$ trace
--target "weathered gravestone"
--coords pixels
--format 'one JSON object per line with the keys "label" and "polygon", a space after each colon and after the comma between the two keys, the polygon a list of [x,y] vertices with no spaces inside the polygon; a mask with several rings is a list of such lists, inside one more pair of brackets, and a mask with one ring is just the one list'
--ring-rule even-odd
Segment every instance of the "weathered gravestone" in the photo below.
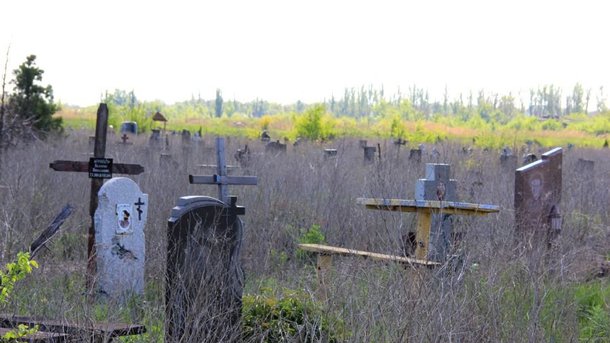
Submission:
{"label": "weathered gravestone", "polygon": [[286,153],[287,149],[287,145],[282,143],[278,140],[275,142],[269,142],[269,143],[265,145],[265,152],[269,153],[273,153],[277,154],[282,153]]}
{"label": "weathered gravestone", "polygon": [[180,197],[177,205],[172,211],[168,224],[168,237],[166,288],[166,342],[233,342],[239,334],[239,321],[241,314],[241,302],[243,282],[243,275],[239,260],[243,228],[241,220],[237,216],[238,212],[217,199],[203,196]]}
{"label": "weathered gravestone", "polygon": [[152,131],[151,135],[149,139],[149,144],[155,146],[160,146],[161,144],[162,139],[161,138],[161,130],[159,129],[154,129],[150,130]]}
{"label": "weathered gravestone", "polygon": [[97,268],[96,289],[97,293],[118,301],[125,302],[131,295],[144,295],[145,240],[144,229],[147,217],[148,201],[148,195],[141,192],[139,186],[129,178],[118,177],[111,179],[100,188],[98,195],[98,207],[94,215],[95,227],[95,236],[97,260]]}
{"label": "weathered gravestone", "polygon": [[249,149],[247,143],[244,148],[245,149],[238,149],[234,155],[235,160],[237,161],[242,168],[246,168],[250,166],[251,157],[251,153]]}
{"label": "weathered gravestone", "polygon": [[363,146],[364,156],[364,161],[367,162],[373,162],[375,159],[375,154],[377,150],[377,148],[372,146],[365,146],[364,148]]}
{"label": "weathered gravestone", "polygon": [[512,172],[517,166],[517,156],[513,155],[511,150],[507,148],[504,148],[500,156],[500,162],[503,169],[504,170],[508,171],[509,170]]}
{"label": "weathered gravestone", "polygon": [[96,122],[94,152],[93,157],[86,161],[74,161],[58,160],[51,163],[50,168],[56,171],[69,172],[88,172],[91,182],[89,208],[89,212],[91,219],[91,225],[88,231],[88,261],[86,278],[87,288],[90,294],[92,293],[96,264],[94,214],[97,208],[98,200],[97,195],[103,183],[105,178],[112,178],[112,174],[121,174],[136,175],[141,173],[145,170],[141,165],[116,163],[110,158],[105,157],[106,142],[108,125],[108,109],[106,104],[101,103],[98,108]]}
{"label": "weathered gravestone", "polygon": [[266,130],[263,130],[260,136],[262,142],[270,142],[271,137],[270,136]]}
{"label": "weathered gravestone", "polygon": [[183,129],[181,135],[181,142],[183,146],[187,146],[190,145],[191,141],[191,134],[189,130]]}
{"label": "weathered gravestone", "polygon": [[417,162],[417,163],[421,162],[422,152],[422,150],[420,149],[410,149],[409,154],[409,160],[412,161]]}
{"label": "weathered gravestone", "polygon": [[538,159],[536,155],[532,153],[528,153],[524,155],[522,161],[523,159],[523,165],[531,164],[532,163],[538,160]]}
{"label": "weathered gravestone", "polygon": [[324,157],[327,159],[332,157],[336,157],[337,155],[337,149],[333,149],[327,148],[325,149],[324,150]]}
{"label": "weathered gravestone", "polygon": [[560,208],[562,184],[562,148],[556,148],[543,154],[541,159],[516,170],[515,175],[515,187],[514,198],[516,233],[516,238],[520,245],[530,248],[537,246],[542,242],[551,243],[554,237],[560,233],[561,227],[561,212]]}
{"label": "weathered gravestone", "polygon": [[188,176],[191,184],[213,184],[218,186],[219,199],[202,196],[181,197],[168,222],[167,270],[166,277],[166,325],[165,342],[224,342],[237,340],[240,333],[241,302],[243,279],[239,258],[243,231],[242,221],[236,216],[245,214],[245,208],[236,206],[236,198],[228,195],[228,185],[257,185],[257,178],[250,176],[228,176],[224,153],[224,139],[217,138],[216,143],[217,165],[217,174],[209,176]]}

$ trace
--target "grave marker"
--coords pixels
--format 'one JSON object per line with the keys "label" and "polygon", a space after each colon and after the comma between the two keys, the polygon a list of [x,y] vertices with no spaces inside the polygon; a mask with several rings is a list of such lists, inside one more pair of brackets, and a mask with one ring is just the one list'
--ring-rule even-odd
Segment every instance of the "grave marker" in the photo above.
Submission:
{"label": "grave marker", "polygon": [[278,140],[275,142],[269,142],[269,143],[265,145],[265,152],[276,153],[276,154],[281,153],[285,153],[287,150],[287,145],[282,143]]}
{"label": "grave marker", "polygon": [[159,129],[154,129],[150,130],[152,131],[151,135],[149,139],[149,144],[155,146],[159,146],[161,142],[161,130]]}
{"label": "grave marker", "polygon": [[337,155],[337,149],[334,149],[326,148],[322,151],[324,151],[324,158],[327,159],[332,157],[336,157]]}
{"label": "grave marker", "polygon": [[364,161],[367,162],[373,162],[375,159],[375,154],[377,150],[377,148],[372,146],[365,146],[364,148],[363,146],[364,156]]}
{"label": "grave marker", "polygon": [[144,229],[147,217],[148,201],[148,195],[142,193],[138,185],[129,178],[119,177],[110,180],[103,185],[98,194],[98,207],[95,213],[95,248],[97,256],[97,267],[96,290],[98,294],[107,296],[114,300],[127,301],[131,295],[144,295],[145,240]]}
{"label": "grave marker", "polygon": [[422,151],[421,149],[410,149],[409,153],[409,157],[408,159],[417,163],[421,163]]}
{"label": "grave marker", "polygon": [[263,130],[260,136],[262,142],[269,142],[271,138],[267,131],[265,130]]}
{"label": "grave marker", "polygon": [[[89,212],[91,219],[91,225],[88,231],[88,252],[87,281],[87,287],[89,291],[93,291],[94,276],[96,272],[95,249],[95,228],[94,215],[98,205],[98,199],[97,195],[103,183],[103,178],[93,177],[91,181]],[[108,109],[106,104],[102,103],[98,106],[96,125],[94,151],[94,159],[105,159],[106,138],[107,136]],[[90,161],[72,161],[58,160],[50,163],[50,168],[56,171],[79,172],[89,172]],[[109,168],[112,173],[119,174],[137,175],[145,171],[142,166],[134,164],[127,164],[113,163]]]}
{"label": "grave marker", "polygon": [[560,207],[562,183],[562,148],[556,148],[543,154],[541,159],[515,170],[515,182],[514,205],[515,209],[516,237],[520,244],[530,247],[536,246],[539,242],[544,241],[548,244],[552,243],[553,238],[561,232],[561,212]]}
{"label": "grave marker", "polygon": [[243,278],[240,262],[240,251],[243,232],[243,224],[237,216],[245,214],[245,208],[236,206],[236,197],[228,197],[228,185],[257,185],[257,178],[249,176],[228,176],[224,153],[224,139],[216,138],[217,174],[209,176],[197,176],[189,175],[189,182],[195,184],[218,184],[219,199],[203,196],[195,196],[181,197],[168,222],[168,236],[166,286],[166,342],[189,341],[207,342],[235,341],[239,335]]}
{"label": "grave marker", "polygon": [[452,225],[450,216],[455,214],[462,215],[485,215],[490,213],[499,212],[499,207],[494,205],[466,203],[450,199],[456,199],[456,181],[449,178],[449,165],[443,164],[426,164],[426,179],[420,179],[416,184],[416,200],[390,199],[358,198],[357,203],[365,206],[370,209],[407,212],[417,212],[417,221],[415,237],[415,257],[421,260],[444,261],[450,244]]}
{"label": "grave marker", "polygon": [[[426,178],[417,180],[415,188],[415,199],[419,200],[443,201],[458,202],[456,191],[457,185],[456,179],[450,179],[450,166],[447,164],[426,164],[425,173]],[[430,230],[429,255],[430,259],[436,261],[442,261],[447,254],[451,244],[453,232],[453,217],[446,214],[434,214],[431,218]]]}

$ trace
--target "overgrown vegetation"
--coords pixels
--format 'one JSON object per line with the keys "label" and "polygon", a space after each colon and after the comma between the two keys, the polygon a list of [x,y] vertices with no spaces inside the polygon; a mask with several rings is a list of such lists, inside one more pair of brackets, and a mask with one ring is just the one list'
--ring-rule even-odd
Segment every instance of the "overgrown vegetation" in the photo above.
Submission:
{"label": "overgrown vegetation", "polygon": [[[8,263],[4,266],[4,269],[0,269],[0,304],[8,302],[8,300],[17,282],[23,279],[32,272],[33,268],[37,268],[38,266],[37,262],[30,259],[29,253],[19,252],[16,261]],[[16,328],[8,332],[0,337],[0,342],[14,342],[21,338],[39,331],[37,327],[30,328],[25,325],[21,324]]]}
{"label": "overgrown vegetation", "polygon": [[[602,172],[610,169],[608,150],[579,148],[564,151],[562,214],[564,222],[556,249],[541,257],[515,253],[513,232],[514,168],[501,165],[498,150],[485,151],[477,147],[465,154],[459,142],[444,140],[426,147],[421,164],[408,160],[408,152],[394,145],[391,139],[369,139],[369,143],[382,146],[382,160],[365,165],[357,139],[340,139],[289,146],[285,155],[265,155],[263,142],[242,137],[227,139],[227,153],[247,145],[253,153],[246,173],[259,176],[257,187],[231,186],[231,193],[238,195],[238,204],[246,206],[242,259],[245,275],[244,300],[275,305],[248,319],[286,332],[299,327],[281,308],[303,310],[303,325],[313,329],[328,314],[329,332],[334,332],[339,341],[359,342],[450,341],[601,341],[608,337],[609,281],[599,276],[599,263],[609,260],[609,180]],[[102,308],[87,303],[84,295],[84,274],[87,263],[86,230],[91,220],[88,214],[89,180],[85,175],[55,172],[43,166],[56,159],[76,159],[90,151],[87,142],[91,131],[68,131],[65,138],[29,144],[8,150],[0,178],[0,255],[3,265],[37,236],[36,228],[46,227],[58,204],[80,204],[58,235],[38,257],[42,268],[18,285],[0,312],[57,318],[88,322],[95,320],[144,323],[149,333],[124,340],[131,342],[159,341],[163,338],[166,219],[180,195],[197,194],[214,196],[218,190],[213,186],[194,186],[188,183],[188,174],[202,174],[199,164],[215,164],[212,134],[205,135],[201,144],[192,143],[191,150],[182,149],[180,136],[170,136],[168,151],[179,167],[164,167],[159,161],[160,149],[148,146],[148,136],[134,137],[134,145],[108,144],[106,154],[124,163],[143,164],[146,173],[132,177],[150,198],[146,230],[146,293],[143,301],[126,306]],[[299,258],[296,243],[319,243],[389,254],[404,254],[404,238],[415,226],[415,214],[368,210],[355,204],[356,197],[413,198],[415,181],[423,176],[426,162],[450,163],[461,201],[500,205],[501,213],[482,217],[456,219],[454,225],[466,232],[462,245],[464,265],[454,273],[439,273],[347,257],[335,257],[328,278],[328,302],[316,298],[319,285],[314,267]],[[585,180],[577,168],[579,159],[595,161],[595,177]],[[320,151],[326,147],[337,148],[339,154],[329,159]],[[250,341],[262,341],[264,332],[254,330]],[[269,279],[275,280],[264,287],[256,286]],[[246,169],[236,169],[233,175],[245,174]],[[425,122],[421,122],[420,134],[425,135]],[[252,314],[245,306],[243,315]]]}
{"label": "overgrown vegetation", "polygon": [[[442,101],[431,101],[425,90],[413,86],[405,96],[399,93],[389,97],[381,90],[370,88],[348,89],[342,98],[329,100],[318,104],[305,104],[301,102],[291,105],[270,104],[259,99],[251,102],[225,101],[218,89],[215,100],[192,99],[184,102],[168,105],[158,101],[140,103],[133,92],[117,90],[111,94],[107,94],[103,100],[111,105],[111,122],[117,130],[122,120],[135,120],[146,131],[154,124],[149,120],[156,111],[160,111],[169,119],[168,126],[170,130],[183,130],[198,131],[201,127],[205,133],[223,135],[234,135],[253,138],[258,136],[261,130],[266,130],[274,137],[295,139],[299,137],[314,140],[325,140],[342,137],[363,138],[385,138],[404,139],[414,145],[422,143],[434,143],[440,140],[458,140],[475,146],[489,147],[517,146],[536,139],[542,145],[571,145],[599,147],[610,137],[610,112],[605,104],[607,100],[601,88],[596,96],[597,109],[592,113],[589,103],[593,100],[591,90],[584,91],[582,85],[576,85],[572,93],[564,96],[557,87],[545,86],[531,92],[528,108],[512,95],[486,94],[481,90],[476,98],[470,93],[465,101],[462,95],[451,101],[446,93]],[[95,107],[76,111],[68,109],[59,114],[75,127],[92,127]]]}
{"label": "overgrown vegetation", "polygon": [[259,294],[254,295],[248,294],[243,297],[243,312],[242,317],[243,337],[246,342],[252,341],[273,343],[298,341],[303,342],[332,342],[345,341],[344,332],[339,319],[324,311],[323,306],[312,299],[310,295],[303,292],[287,289],[282,290],[263,288]]}

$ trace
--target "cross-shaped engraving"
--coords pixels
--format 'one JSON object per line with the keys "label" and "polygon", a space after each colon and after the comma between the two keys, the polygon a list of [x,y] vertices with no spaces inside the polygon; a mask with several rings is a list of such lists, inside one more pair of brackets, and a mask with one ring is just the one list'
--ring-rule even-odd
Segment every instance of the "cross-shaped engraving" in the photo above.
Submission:
{"label": "cross-shaped engraving", "polygon": [[219,200],[228,205],[232,202],[228,193],[228,185],[257,185],[257,176],[227,176],[227,167],[225,157],[224,138],[218,137],[216,141],[217,169],[217,174],[206,176],[199,176],[189,175],[189,182],[192,184],[214,184],[218,185]]}
{"label": "cross-shaped engraving", "polygon": [[[93,283],[96,270],[95,251],[95,239],[94,216],[96,210],[98,206],[98,193],[104,181],[101,177],[95,176],[91,178],[90,200],[89,213],[91,217],[91,225],[88,232],[88,255],[87,278],[87,287],[90,291],[93,290]],[[104,160],[108,122],[108,106],[103,103],[98,106],[96,124],[94,150],[94,155],[93,159],[100,161]],[[90,170],[91,161],[71,161],[59,160],[50,163],[50,168],[56,171],[81,172],[89,172],[90,175],[98,175]],[[103,177],[111,176],[111,173],[135,175],[141,173],[145,170],[141,165],[112,163],[108,165],[110,170],[106,170]]]}
{"label": "cross-shaped engraving", "polygon": [[145,203],[141,201],[141,199],[142,198],[138,197],[138,202],[137,202],[133,204],[138,206],[136,210],[137,210],[138,214],[138,220],[142,221],[141,220],[141,215],[143,212],[143,210],[141,208],[142,205],[145,205]]}

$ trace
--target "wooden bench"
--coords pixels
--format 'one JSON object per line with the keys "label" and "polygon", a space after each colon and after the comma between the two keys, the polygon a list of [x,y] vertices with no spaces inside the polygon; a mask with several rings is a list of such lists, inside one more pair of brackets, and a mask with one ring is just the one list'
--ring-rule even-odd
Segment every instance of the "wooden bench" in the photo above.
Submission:
{"label": "wooden bench", "polygon": [[95,342],[111,342],[121,336],[137,335],[145,333],[146,329],[144,325],[119,323],[78,323],[45,319],[7,315],[0,315],[0,328],[7,331],[17,327],[18,325],[23,324],[32,327],[38,325],[39,332],[31,337],[24,340],[26,342],[69,342],[81,338],[86,337],[88,341]]}
{"label": "wooden bench", "polygon": [[298,247],[303,250],[316,253],[317,257],[316,267],[319,286],[319,297],[324,301],[328,300],[327,290],[327,274],[332,265],[332,256],[353,256],[377,261],[399,263],[408,265],[413,267],[418,266],[433,268],[441,265],[441,263],[432,261],[418,259],[402,256],[377,253],[365,251],[344,248],[317,244],[299,244]]}

